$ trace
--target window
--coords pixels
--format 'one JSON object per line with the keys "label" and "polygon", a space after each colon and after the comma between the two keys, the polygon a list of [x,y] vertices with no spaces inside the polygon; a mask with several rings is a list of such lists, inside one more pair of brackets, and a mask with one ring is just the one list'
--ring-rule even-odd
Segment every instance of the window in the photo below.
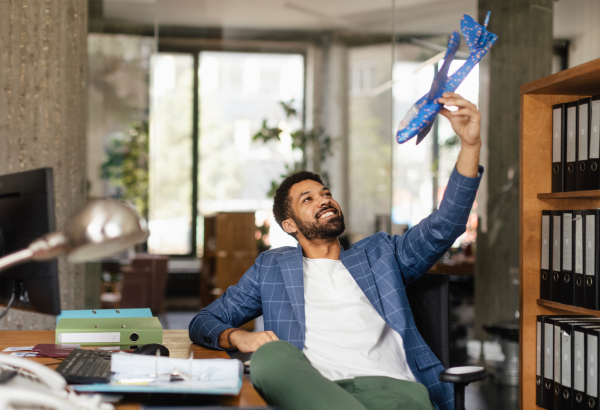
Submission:
{"label": "window", "polygon": [[189,54],[159,53],[152,59],[152,71],[150,145],[149,223],[150,235],[148,242],[149,252],[176,255],[192,254],[191,234],[192,210],[192,185],[193,108],[194,58]]}
{"label": "window", "polygon": [[[269,238],[272,245],[281,246],[295,241],[274,224],[271,212],[273,199],[268,196],[272,181],[286,172],[286,165],[291,165],[301,154],[292,148],[290,133],[302,126],[302,116],[288,118],[280,102],[291,103],[298,112],[302,112],[304,97],[304,57],[298,54],[255,53],[212,51],[200,51],[196,53],[158,53],[152,64],[152,84],[150,210],[149,224],[150,228],[149,252],[176,255],[190,255],[203,254],[203,216],[222,211],[256,211],[258,225],[266,223],[271,226]],[[278,126],[283,130],[281,141],[265,143],[252,138],[262,127],[264,120],[270,128]]]}

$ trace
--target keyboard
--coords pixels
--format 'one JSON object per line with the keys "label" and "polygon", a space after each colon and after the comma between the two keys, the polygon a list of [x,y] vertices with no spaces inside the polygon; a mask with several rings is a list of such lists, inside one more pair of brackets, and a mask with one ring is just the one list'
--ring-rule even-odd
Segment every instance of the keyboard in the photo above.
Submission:
{"label": "keyboard", "polygon": [[81,349],[74,349],[63,361],[56,369],[69,383],[80,384],[103,383],[108,383],[110,379],[111,367],[111,353],[104,351],[87,350]]}

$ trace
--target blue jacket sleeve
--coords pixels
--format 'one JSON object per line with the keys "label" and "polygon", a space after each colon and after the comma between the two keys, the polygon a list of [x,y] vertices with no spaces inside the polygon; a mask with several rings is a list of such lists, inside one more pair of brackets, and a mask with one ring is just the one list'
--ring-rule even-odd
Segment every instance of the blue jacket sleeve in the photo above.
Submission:
{"label": "blue jacket sleeve", "polygon": [[407,231],[404,235],[391,237],[395,246],[396,258],[400,266],[404,282],[408,284],[419,278],[423,274],[429,270],[433,264],[439,260],[455,241],[466,229],[466,225],[477,191],[483,172],[483,167],[479,166],[479,175],[475,178],[466,177],[460,174],[455,168],[450,178],[443,198],[438,209],[418,224]]}
{"label": "blue jacket sleeve", "polygon": [[232,327],[237,327],[261,315],[262,311],[258,279],[262,254],[257,259],[254,265],[245,273],[237,284],[228,288],[222,295],[193,318],[189,326],[189,337],[192,342],[215,349],[223,350],[218,345],[218,337],[221,332]]}

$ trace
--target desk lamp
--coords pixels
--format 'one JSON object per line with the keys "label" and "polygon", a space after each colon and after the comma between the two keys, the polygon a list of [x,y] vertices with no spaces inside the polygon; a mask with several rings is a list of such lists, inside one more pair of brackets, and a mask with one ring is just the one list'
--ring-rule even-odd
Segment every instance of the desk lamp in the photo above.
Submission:
{"label": "desk lamp", "polygon": [[[52,259],[66,252],[68,263],[80,263],[105,257],[127,249],[146,240],[149,234],[145,220],[139,217],[133,209],[124,204],[112,199],[93,200],[85,205],[67,221],[64,231],[53,232],[35,240],[25,249],[0,258],[0,276],[3,270],[28,261],[40,261]],[[0,320],[13,304],[17,292],[14,288],[11,298],[5,310],[0,315]]]}

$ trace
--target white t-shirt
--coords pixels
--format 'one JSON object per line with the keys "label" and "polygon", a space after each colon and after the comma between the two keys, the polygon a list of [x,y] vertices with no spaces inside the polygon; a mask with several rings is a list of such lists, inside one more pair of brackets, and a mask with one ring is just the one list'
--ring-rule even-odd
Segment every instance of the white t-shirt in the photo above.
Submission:
{"label": "white t-shirt", "polygon": [[314,259],[304,258],[303,264],[306,328],[305,345],[303,351],[311,363],[326,379],[333,380],[350,379],[360,376],[384,376],[417,382],[407,363],[402,337],[388,326],[372,305],[349,272],[340,261],[328,259]]}

